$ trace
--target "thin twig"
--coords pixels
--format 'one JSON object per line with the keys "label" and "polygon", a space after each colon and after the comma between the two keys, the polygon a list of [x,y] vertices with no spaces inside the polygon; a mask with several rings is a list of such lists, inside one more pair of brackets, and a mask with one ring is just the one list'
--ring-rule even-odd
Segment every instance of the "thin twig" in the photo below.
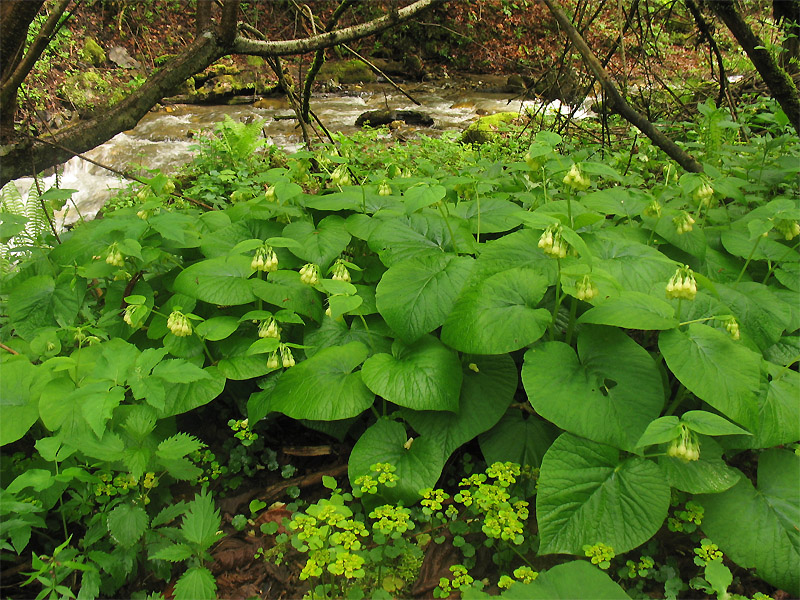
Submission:
{"label": "thin twig", "polygon": [[14,355],[19,355],[19,352],[16,351],[6,345],[2,343],[0,343],[0,348]]}

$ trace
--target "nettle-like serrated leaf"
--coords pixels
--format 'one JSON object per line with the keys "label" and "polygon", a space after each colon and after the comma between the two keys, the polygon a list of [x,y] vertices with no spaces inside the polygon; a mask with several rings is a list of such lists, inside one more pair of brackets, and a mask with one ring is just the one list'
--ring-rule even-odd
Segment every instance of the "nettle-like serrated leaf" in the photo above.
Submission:
{"label": "nettle-like serrated leaf", "polygon": [[721,458],[722,448],[711,438],[704,436],[700,436],[700,458],[696,461],[685,461],[664,455],[658,458],[659,464],[666,475],[671,487],[690,493],[717,493],[730,488],[739,481],[741,474],[738,470],[728,466],[726,462]]}
{"label": "nettle-like serrated leaf", "polygon": [[623,291],[620,295],[609,299],[582,314],[577,322],[614,326],[632,329],[649,330],[663,330],[677,327],[678,321],[674,316],[674,308],[666,301],[644,293],[629,291]]}
{"label": "nettle-like serrated leaf", "polygon": [[351,237],[344,225],[344,220],[339,215],[331,215],[321,220],[316,227],[310,221],[296,221],[285,226],[283,236],[295,240],[300,245],[289,248],[291,252],[300,258],[323,267],[330,264],[349,244]]}
{"label": "nettle-like serrated leaf", "polygon": [[527,268],[511,268],[475,282],[475,275],[457,299],[442,328],[441,338],[448,345],[460,351],[475,354],[502,354],[523,348],[537,340],[542,336],[551,320],[550,312],[537,306],[548,287],[548,279],[538,272]]}
{"label": "nettle-like serrated leaf", "polygon": [[431,438],[439,443],[445,460],[460,446],[494,426],[504,413],[511,402],[517,388],[518,378],[516,366],[510,354],[495,356],[466,356],[457,415],[449,411],[433,410],[402,410],[403,417],[419,434]]}
{"label": "nettle-like serrated leaf", "polygon": [[158,458],[158,462],[168,473],[172,477],[181,481],[191,481],[195,480],[202,475],[203,471],[190,460],[186,458],[169,459],[165,458]]}
{"label": "nettle-like serrated leaf", "polygon": [[436,254],[419,256],[394,264],[383,276],[376,289],[376,300],[378,309],[386,321],[398,335],[408,342],[412,342],[443,324],[466,280],[474,263],[471,259],[450,254]]}
{"label": "nettle-like serrated leaf", "polygon": [[757,420],[757,407],[755,399],[759,391],[761,357],[732,340],[730,335],[700,323],[689,324],[687,332],[676,329],[662,332],[659,336],[659,348],[670,370],[687,389],[731,419],[749,428]]}
{"label": "nettle-like serrated leaf", "polygon": [[392,354],[375,354],[366,360],[362,368],[361,375],[364,384],[374,393],[398,405],[417,410],[443,410],[457,412],[463,374],[458,355],[432,336],[426,335],[412,344],[406,344],[396,339],[392,346]]}
{"label": "nettle-like serrated leaf", "polygon": [[284,372],[269,396],[269,409],[280,412],[295,419],[305,419],[322,421],[339,420],[355,416],[367,409],[374,400],[374,395],[362,381],[361,372],[352,372],[364,361],[368,353],[366,346],[359,342],[352,342],[346,345],[327,348]]}
{"label": "nettle-like serrated leaf", "polygon": [[578,336],[578,357],[570,346],[561,342],[549,342],[537,345],[526,352],[522,369],[522,380],[530,401],[538,413],[561,428],[596,441],[634,452],[639,439],[652,420],[656,418],[663,408],[664,396],[662,378],[650,354],[617,328],[586,325]]}
{"label": "nettle-like serrated leaf", "polygon": [[152,520],[151,525],[153,528],[168,524],[179,516],[183,515],[186,509],[186,501],[181,500],[174,503],[166,505]]}
{"label": "nettle-like serrated leaf", "polygon": [[697,500],[706,509],[702,526],[705,534],[717,543],[726,556],[743,568],[755,568],[759,576],[769,583],[788,592],[793,596],[800,596],[800,571],[796,568],[800,561],[800,488],[796,485],[800,477],[800,457],[788,450],[770,449],[759,455],[757,488],[744,475],[736,485],[722,493],[698,496]]}
{"label": "nettle-like serrated leaf", "polygon": [[159,458],[170,460],[181,458],[206,446],[196,438],[186,433],[180,432],[162,441],[158,446],[156,454]]}
{"label": "nettle-like serrated leaf", "polygon": [[560,553],[583,554],[582,546],[600,542],[611,546],[617,554],[621,554],[644,543],[658,531],[667,515],[670,497],[670,487],[657,464],[644,458],[632,457],[621,459],[618,449],[565,433],[558,438],[546,453],[541,467],[536,505],[536,511],[541,539],[539,552],[543,554]]}
{"label": "nettle-like serrated leaf", "polygon": [[191,544],[195,544],[204,550],[209,548],[218,538],[217,532],[220,528],[221,520],[219,510],[215,508],[213,499],[205,489],[202,493],[196,494],[195,499],[188,503],[185,516],[182,521],[181,530],[186,541]]}
{"label": "nettle-like serrated leaf", "polygon": [[154,560],[164,560],[170,562],[177,562],[185,560],[192,557],[194,554],[193,550],[186,544],[173,544],[161,548],[155,552],[149,555],[149,559]]}
{"label": "nettle-like serrated leaf", "polygon": [[408,437],[404,425],[398,422],[382,418],[364,432],[354,446],[349,459],[348,474],[351,485],[356,486],[355,480],[361,476],[371,474],[370,466],[376,463],[390,463],[396,467],[395,474],[398,478],[396,487],[388,488],[381,486],[376,495],[365,495],[362,499],[365,505],[374,506],[401,501],[406,506],[410,506],[420,498],[420,490],[430,487],[434,487],[440,476],[445,463],[439,444],[433,439],[421,436],[415,439],[408,446]]}
{"label": "nettle-like serrated leaf", "polygon": [[174,291],[215,305],[237,305],[246,304],[255,300],[251,284],[248,279],[253,272],[250,266],[252,258],[240,255],[232,255],[203,260],[187,267],[175,279],[173,285]]}
{"label": "nettle-like serrated leaf", "polygon": [[579,598],[592,598],[592,600],[630,600],[626,592],[603,571],[585,561],[574,561],[555,566],[542,573],[531,583],[515,583],[499,597],[508,600],[573,600]]}
{"label": "nettle-like serrated leaf", "polygon": [[143,508],[125,503],[117,506],[107,515],[107,525],[109,532],[114,540],[123,547],[129,547],[136,543],[144,533],[148,526],[149,520],[147,514]]}
{"label": "nettle-like serrated leaf", "polygon": [[195,566],[188,569],[178,580],[175,584],[173,591],[175,600],[215,600],[217,587],[215,578],[211,572],[207,568]]}

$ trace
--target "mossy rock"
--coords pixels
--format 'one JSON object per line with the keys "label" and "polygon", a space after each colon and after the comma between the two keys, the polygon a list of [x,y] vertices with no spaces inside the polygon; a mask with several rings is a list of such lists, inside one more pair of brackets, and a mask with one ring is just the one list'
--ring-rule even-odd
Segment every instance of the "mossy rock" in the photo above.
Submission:
{"label": "mossy rock", "polygon": [[345,61],[327,62],[321,68],[317,78],[319,80],[333,80],[340,84],[368,83],[377,81],[377,77],[373,71],[361,60],[354,59]]}
{"label": "mossy rock", "polygon": [[467,127],[464,131],[461,137],[461,141],[465,143],[482,144],[495,139],[499,131],[513,124],[519,117],[519,113],[515,112],[501,112],[482,117]]}
{"label": "mossy rock", "polygon": [[86,37],[81,52],[81,58],[94,66],[99,66],[106,62],[107,56],[102,47],[91,37]]}
{"label": "mossy rock", "polygon": [[125,95],[123,90],[118,86],[114,86],[104,79],[100,74],[93,70],[90,70],[68,76],[60,87],[60,91],[66,98],[69,104],[76,109],[81,117],[89,117],[98,111],[105,109],[122,99]]}

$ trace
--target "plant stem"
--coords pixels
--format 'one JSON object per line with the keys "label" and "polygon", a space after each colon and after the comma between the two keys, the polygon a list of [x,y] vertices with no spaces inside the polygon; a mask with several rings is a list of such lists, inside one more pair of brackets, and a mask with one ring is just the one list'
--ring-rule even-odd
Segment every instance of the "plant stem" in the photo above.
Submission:
{"label": "plant stem", "polygon": [[560,260],[561,259],[557,258],[557,277],[555,294],[556,294],[553,311],[553,317],[552,317],[550,334],[551,341],[555,340],[556,319],[561,302],[563,298],[561,294],[561,286],[560,279],[561,275]]}
{"label": "plant stem", "polygon": [[681,384],[678,390],[674,399],[667,409],[663,416],[671,416],[677,409],[680,405],[684,399],[686,395],[687,389]]}
{"label": "plant stem", "polygon": [[738,284],[741,280],[748,266],[751,261],[754,254],[762,237],[758,236],[756,239],[755,243],[752,248],[748,257],[737,278],[733,284]]}
{"label": "plant stem", "polygon": [[448,219],[447,215],[445,214],[442,201],[437,203],[440,212],[444,220],[451,237],[451,244],[453,245],[453,249],[456,250],[456,243],[455,236]]}
{"label": "plant stem", "polygon": [[567,331],[566,330],[565,343],[570,346],[572,337],[574,330],[575,323],[575,319],[577,311],[578,299],[573,297],[571,302],[569,320]]}

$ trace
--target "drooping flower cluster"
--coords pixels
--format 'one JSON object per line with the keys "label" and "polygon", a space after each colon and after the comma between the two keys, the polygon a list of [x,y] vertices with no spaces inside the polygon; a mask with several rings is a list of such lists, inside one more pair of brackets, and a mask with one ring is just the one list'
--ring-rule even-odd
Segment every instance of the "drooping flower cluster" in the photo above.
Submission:
{"label": "drooping flower cluster", "polygon": [[549,226],[541,235],[538,242],[538,246],[548,257],[561,259],[566,257],[568,245],[562,238],[560,223]]}
{"label": "drooping flower cluster", "polygon": [[105,262],[113,266],[120,267],[124,267],[124,255],[119,249],[116,243],[112,243],[108,248],[106,257]]}
{"label": "drooping flower cluster", "polygon": [[259,338],[269,338],[280,339],[281,329],[278,325],[277,321],[272,317],[261,321],[258,327],[258,334]]}
{"label": "drooping flower cluster", "polygon": [[254,271],[271,272],[277,270],[278,266],[278,259],[276,254],[271,246],[265,244],[257,249],[255,254],[251,262],[251,267]]}
{"label": "drooping flower cluster", "polygon": [[573,164],[566,176],[563,179],[563,183],[577,190],[584,190],[588,188],[591,182],[589,178],[583,174],[580,168],[577,164]]}
{"label": "drooping flower cluster", "polygon": [[662,206],[658,200],[654,199],[644,208],[644,215],[650,217],[661,217],[662,213]]}
{"label": "drooping flower cluster", "polygon": [[789,241],[800,234],[800,224],[797,220],[783,219],[778,219],[775,223],[775,229],[783,236],[785,240]]}
{"label": "drooping flower cluster", "polygon": [[684,424],[680,424],[680,434],[671,441],[667,449],[667,456],[679,459],[684,462],[697,461],[700,456],[700,450],[699,443],[695,434]]}
{"label": "drooping flower cluster", "polygon": [[346,165],[339,165],[333,172],[331,175],[331,182],[336,186],[346,186],[351,185],[351,179],[350,174]]}
{"label": "drooping flower cluster", "polygon": [[290,348],[285,344],[281,343],[277,350],[273,351],[267,361],[267,367],[270,369],[276,369],[281,366],[284,368],[289,368],[295,366],[296,362]]}
{"label": "drooping flower cluster", "polygon": [[269,202],[275,202],[276,200],[276,195],[274,186],[270,186],[268,185],[265,189],[265,199]]}
{"label": "drooping flower cluster", "polygon": [[676,298],[681,299],[694,300],[697,293],[697,287],[693,272],[687,265],[677,269],[675,273],[669,281],[666,287],[666,294],[667,298],[672,299]]}
{"label": "drooping flower cluster", "polygon": [[192,327],[190,321],[183,313],[178,310],[173,310],[169,317],[168,316],[167,325],[168,329],[177,337],[185,337],[192,334]]}
{"label": "drooping flower cluster", "polygon": [[702,206],[709,206],[713,197],[714,193],[714,189],[708,183],[704,183],[694,190],[693,195],[693,199],[697,202]]}
{"label": "drooping flower cluster", "polygon": [[315,285],[319,283],[319,267],[315,264],[311,263],[307,263],[299,270],[300,276],[300,280],[304,283],[311,286]]}
{"label": "drooping flower cluster", "polygon": [[599,292],[597,287],[591,279],[589,275],[585,275],[578,283],[576,287],[576,298],[583,301],[589,301],[596,297]]}
{"label": "drooping flower cluster", "polygon": [[696,221],[692,216],[685,211],[682,211],[681,214],[672,219],[675,226],[678,234],[683,234],[693,230],[693,225]]}
{"label": "drooping flower cluster", "polygon": [[734,340],[740,340],[740,329],[739,324],[735,317],[731,316],[725,320],[725,327],[727,332],[731,335]]}
{"label": "drooping flower cluster", "polygon": [[351,277],[349,272],[346,266],[342,260],[338,259],[332,268],[332,279],[340,281],[349,282],[351,281]]}
{"label": "drooping flower cluster", "polygon": [[388,196],[392,194],[392,189],[388,181],[384,180],[380,182],[378,189],[378,195],[383,196]]}

